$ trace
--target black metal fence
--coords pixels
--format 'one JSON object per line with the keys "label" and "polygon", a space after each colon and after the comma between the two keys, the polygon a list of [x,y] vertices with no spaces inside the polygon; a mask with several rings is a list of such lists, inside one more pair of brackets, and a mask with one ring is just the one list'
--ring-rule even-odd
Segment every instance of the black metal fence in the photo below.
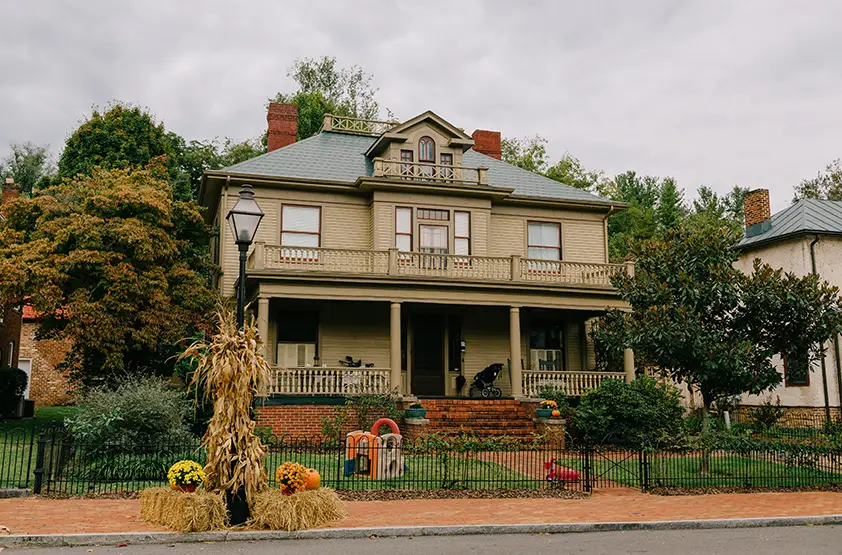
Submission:
{"label": "black metal fence", "polygon": [[[842,486],[842,456],[839,452],[814,450],[683,450],[659,451],[584,444],[566,445],[556,441],[466,437],[456,438],[433,437],[401,442],[362,437],[349,443],[315,438],[282,438],[271,442],[265,462],[271,485],[275,485],[274,469],[288,460],[320,471],[322,484],[339,490],[527,489],[560,488],[587,491],[597,488],[627,487],[645,490],[652,488],[809,488],[823,486]],[[167,469],[178,460],[193,459],[204,465],[205,454],[198,440],[174,445],[132,445],[120,442],[94,445],[74,441],[59,429],[40,434],[0,432],[0,487],[31,488],[36,494],[73,495],[130,492],[153,486],[165,486]]]}

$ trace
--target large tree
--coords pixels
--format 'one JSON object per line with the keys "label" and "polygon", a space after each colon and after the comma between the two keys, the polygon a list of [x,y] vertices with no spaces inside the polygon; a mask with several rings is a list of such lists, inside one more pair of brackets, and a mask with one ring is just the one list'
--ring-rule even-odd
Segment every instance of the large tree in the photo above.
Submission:
{"label": "large tree", "polygon": [[14,200],[5,210],[6,219],[0,223],[0,302],[29,297],[42,317],[39,337],[69,339],[74,345],[63,364],[81,384],[91,385],[119,379],[126,373],[170,372],[177,343],[206,323],[217,294],[208,287],[207,275],[211,270],[205,250],[196,247],[208,234],[196,204],[175,199],[166,166],[124,170],[93,169],[90,175],[79,174],[45,190],[33,198]]}
{"label": "large tree", "polygon": [[309,58],[297,59],[289,69],[287,75],[293,78],[299,89],[293,93],[278,92],[270,101],[294,104],[298,107],[299,118],[298,127],[298,140],[305,139],[318,133],[323,123],[324,115],[329,113],[366,119],[377,119],[380,115],[380,108],[376,98],[377,89],[372,84],[373,76],[367,73],[360,66],[339,67],[335,57],[324,56],[317,59]]}
{"label": "large tree", "polygon": [[[825,342],[842,328],[842,302],[839,291],[814,275],[800,277],[774,270],[757,262],[752,274],[745,275],[734,267],[738,254],[731,248],[737,237],[725,227],[696,230],[679,229],[668,232],[662,241],[655,240],[637,244],[632,249],[636,262],[635,276],[619,275],[614,280],[621,297],[632,307],[629,314],[612,314],[605,329],[614,330],[617,340],[632,348],[650,363],[668,371],[671,378],[688,384],[701,393],[706,412],[717,399],[745,393],[759,394],[780,384],[783,378],[772,363],[772,355],[783,355],[806,368],[823,354]],[[619,318],[624,322],[619,327],[615,321]]]}
{"label": "large tree", "polygon": [[836,159],[826,166],[823,171],[819,171],[815,177],[802,180],[800,184],[795,187],[795,194],[794,201],[806,199],[842,200],[842,160]]}
{"label": "large tree", "polygon": [[0,178],[12,178],[20,188],[21,193],[28,196],[38,189],[49,185],[49,181],[55,175],[55,167],[47,146],[35,144],[31,142],[11,143],[11,153],[0,162]]}
{"label": "large tree", "polygon": [[516,166],[545,176],[549,178],[583,190],[597,192],[605,177],[601,171],[587,170],[577,158],[566,151],[556,163],[551,165],[546,150],[547,139],[537,135],[523,139],[505,138],[501,142],[502,160]]}
{"label": "large tree", "polygon": [[175,187],[175,197],[184,200],[191,198],[187,181],[181,178],[178,147],[181,140],[179,136],[166,130],[163,123],[157,121],[151,112],[138,106],[126,103],[113,103],[101,111],[95,107],[90,117],[83,121],[67,140],[58,162],[58,177],[63,178],[72,178],[80,174],[91,175],[95,168],[118,169],[144,167],[153,160],[162,161]]}

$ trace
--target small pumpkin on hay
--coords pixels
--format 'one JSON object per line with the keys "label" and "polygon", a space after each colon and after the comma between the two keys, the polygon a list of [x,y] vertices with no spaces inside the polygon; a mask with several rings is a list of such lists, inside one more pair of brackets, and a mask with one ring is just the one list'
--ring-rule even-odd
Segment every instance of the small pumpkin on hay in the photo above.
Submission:
{"label": "small pumpkin on hay", "polygon": [[203,468],[197,462],[190,460],[182,460],[172,465],[169,470],[167,475],[170,486],[173,489],[191,493],[205,481],[205,474]]}

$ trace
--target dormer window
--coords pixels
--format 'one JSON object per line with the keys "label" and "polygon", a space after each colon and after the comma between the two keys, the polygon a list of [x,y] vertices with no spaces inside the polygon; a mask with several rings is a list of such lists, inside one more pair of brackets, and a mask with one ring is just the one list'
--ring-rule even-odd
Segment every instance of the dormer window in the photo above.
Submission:
{"label": "dormer window", "polygon": [[435,163],[435,142],[429,137],[424,136],[419,141],[419,162]]}

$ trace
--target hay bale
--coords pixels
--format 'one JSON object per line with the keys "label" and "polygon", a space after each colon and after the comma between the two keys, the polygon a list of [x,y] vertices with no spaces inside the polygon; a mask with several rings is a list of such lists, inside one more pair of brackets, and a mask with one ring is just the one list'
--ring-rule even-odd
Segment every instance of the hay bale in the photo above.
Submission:
{"label": "hay bale", "polygon": [[217,492],[211,493],[201,489],[193,493],[185,493],[167,488],[151,488],[141,492],[141,518],[147,522],[165,526],[173,530],[183,532],[199,532],[223,529],[228,525],[228,514],[222,493]]}
{"label": "hay bale", "polygon": [[291,495],[284,495],[279,488],[272,488],[256,496],[252,512],[251,527],[275,530],[293,531],[307,529],[316,527],[345,518],[346,514],[345,506],[336,493],[331,489],[322,487],[314,490],[304,490]]}

